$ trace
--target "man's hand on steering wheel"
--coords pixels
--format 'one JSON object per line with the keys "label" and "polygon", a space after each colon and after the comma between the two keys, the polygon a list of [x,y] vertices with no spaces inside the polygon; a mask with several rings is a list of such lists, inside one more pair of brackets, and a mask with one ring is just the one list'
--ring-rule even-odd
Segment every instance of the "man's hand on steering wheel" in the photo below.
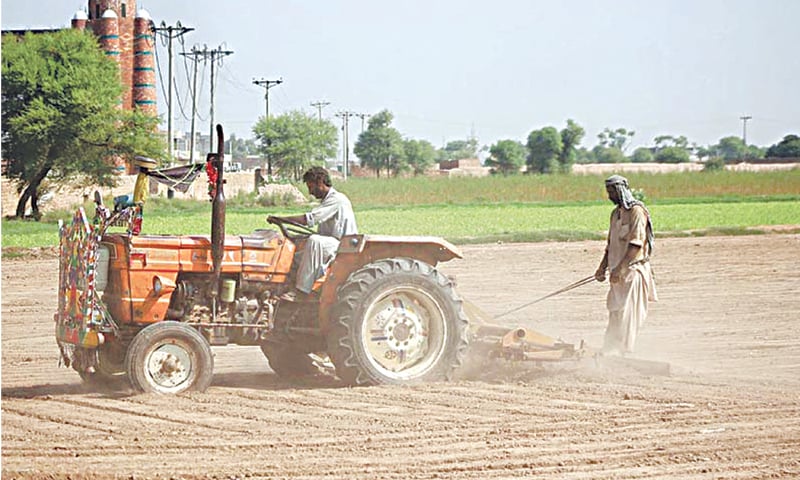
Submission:
{"label": "man's hand on steering wheel", "polygon": [[267,217],[267,222],[278,226],[285,237],[295,240],[299,238],[307,237],[315,233],[311,228],[290,218],[271,215]]}

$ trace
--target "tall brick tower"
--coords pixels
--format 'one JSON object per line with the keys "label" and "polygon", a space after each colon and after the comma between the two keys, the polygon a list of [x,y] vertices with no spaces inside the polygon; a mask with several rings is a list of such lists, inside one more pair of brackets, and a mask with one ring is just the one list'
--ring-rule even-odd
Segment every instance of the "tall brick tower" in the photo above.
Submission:
{"label": "tall brick tower", "polygon": [[72,17],[72,28],[89,29],[98,37],[101,47],[107,56],[112,57],[119,65],[121,81],[124,87],[121,107],[130,110],[136,108],[148,113],[157,114],[157,103],[154,49],[155,48],[151,17],[145,9],[136,10],[136,0],[88,0],[88,12],[80,10]]}

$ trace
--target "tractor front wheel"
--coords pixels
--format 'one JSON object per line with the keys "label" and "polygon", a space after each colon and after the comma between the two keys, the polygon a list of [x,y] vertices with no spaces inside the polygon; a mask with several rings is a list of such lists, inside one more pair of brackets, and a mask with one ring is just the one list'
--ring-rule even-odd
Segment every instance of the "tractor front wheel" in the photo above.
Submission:
{"label": "tractor front wheel", "polygon": [[429,264],[410,258],[395,258],[381,260],[363,267],[351,275],[338,291],[339,302],[334,307],[328,337],[328,352],[339,376],[346,384],[354,385],[398,384],[449,379],[456,368],[462,363],[467,347],[467,333],[468,321],[462,309],[462,303],[456,294],[452,282]]}
{"label": "tractor front wheel", "polygon": [[147,326],[136,335],[130,345],[126,357],[126,367],[130,381],[134,389],[144,392],[167,394],[176,394],[188,391],[205,391],[211,383],[213,372],[213,355],[209,344],[199,332],[190,326],[175,321],[164,321]]}

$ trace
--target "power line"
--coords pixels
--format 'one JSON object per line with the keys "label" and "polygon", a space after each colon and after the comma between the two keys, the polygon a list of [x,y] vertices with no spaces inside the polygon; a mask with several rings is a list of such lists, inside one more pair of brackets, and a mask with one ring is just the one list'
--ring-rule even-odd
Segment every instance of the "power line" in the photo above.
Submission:
{"label": "power line", "polygon": [[194,28],[182,26],[179,20],[175,26],[168,26],[163,20],[160,26],[152,28],[155,32],[167,38],[168,52],[168,99],[167,103],[168,109],[168,156],[171,163],[173,160],[173,133],[172,128],[173,116],[172,112],[173,84],[173,39],[179,38],[185,34],[194,30]]}
{"label": "power line", "polygon": [[748,120],[752,119],[752,116],[746,115],[739,117],[743,122],[743,132],[742,136],[743,142],[745,146],[747,145],[746,138],[746,125]]}
{"label": "power line", "polygon": [[268,119],[270,115],[269,114],[269,90],[274,87],[283,83],[282,78],[275,80],[268,80],[261,78],[263,79],[257,80],[253,79],[252,83],[259,86],[263,87],[265,89],[265,93],[266,113],[265,118]]}
{"label": "power line", "polygon": [[197,115],[197,76],[198,64],[201,57],[205,57],[203,53],[193,47],[190,53],[184,52],[180,55],[184,56],[184,60],[191,59],[193,63],[193,73],[191,93],[192,95],[192,113],[191,122],[190,145],[190,163],[194,163],[195,139],[196,135],[195,122]]}
{"label": "power line", "polygon": [[335,114],[335,116],[342,119],[343,123],[342,129],[343,133],[343,157],[342,174],[344,179],[347,180],[349,165],[349,118],[358,115],[354,112],[348,111],[340,111]]}
{"label": "power line", "polygon": [[315,102],[311,102],[311,104],[310,105],[318,110],[318,118],[321,122],[322,118],[322,108],[331,104],[330,102],[324,101],[319,101]]}
{"label": "power line", "polygon": [[358,113],[353,114],[361,118],[361,132],[365,131],[364,130],[364,125],[365,119],[371,117],[372,115],[370,114]]}

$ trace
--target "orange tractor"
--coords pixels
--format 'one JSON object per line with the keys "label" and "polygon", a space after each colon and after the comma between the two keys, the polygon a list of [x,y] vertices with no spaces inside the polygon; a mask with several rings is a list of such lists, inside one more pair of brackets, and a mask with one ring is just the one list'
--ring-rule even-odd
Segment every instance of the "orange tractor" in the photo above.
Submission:
{"label": "orange tractor", "polygon": [[[116,387],[128,383],[138,391],[165,393],[205,390],[212,381],[214,361],[211,346],[234,344],[260,346],[274,373],[287,378],[318,373],[320,364],[332,363],[339,378],[349,385],[397,384],[448,379],[465,358],[469,341],[482,358],[542,361],[576,360],[597,354],[582,344],[577,347],[525,328],[509,328],[490,324],[481,312],[470,311],[475,322],[471,327],[452,280],[437,270],[437,264],[462,256],[457,247],[440,238],[357,235],[343,236],[336,256],[306,302],[287,302],[279,297],[293,285],[295,254],[312,232],[302,225],[279,220],[280,232],[260,229],[249,235],[225,236],[225,212],[222,128],[218,126],[218,154],[208,154],[206,165],[212,202],[211,235],[164,236],[140,234],[143,202],[123,201],[110,211],[97,193],[94,219],[91,223],[82,207],[69,225],[60,225],[60,259],[56,337],[63,364],[76,370],[84,381],[97,386]],[[126,233],[109,233],[110,226],[127,226]],[[141,170],[137,188],[146,184]]]}
{"label": "orange tractor", "polygon": [[[74,368],[87,383],[111,386],[125,379],[138,391],[169,393],[206,389],[211,383],[214,362],[211,345],[259,345],[273,370],[282,377],[315,373],[315,359],[328,355],[338,377],[351,386],[446,379],[461,362],[467,347],[468,323],[452,281],[435,269],[438,263],[462,257],[456,247],[439,238],[353,235],[342,238],[338,253],[314,288],[314,301],[284,302],[278,297],[292,285],[295,254],[311,232],[299,224],[279,223],[281,232],[260,229],[249,235],[232,236],[224,234],[225,204],[223,185],[222,129],[218,126],[220,154],[208,154],[207,165],[212,195],[212,235],[163,236],[135,234],[141,223],[141,203],[108,210],[96,194],[96,218],[91,223],[83,209],[76,211],[72,223],[60,227],[60,272],[56,335],[63,363]],[[128,226],[127,233],[108,233],[109,226]]]}

